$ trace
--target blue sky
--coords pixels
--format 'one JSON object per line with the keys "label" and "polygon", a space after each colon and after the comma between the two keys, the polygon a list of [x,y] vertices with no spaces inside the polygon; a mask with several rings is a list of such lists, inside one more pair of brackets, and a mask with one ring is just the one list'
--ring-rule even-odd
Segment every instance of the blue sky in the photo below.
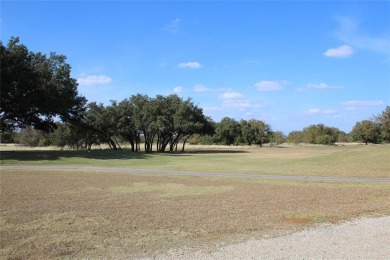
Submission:
{"label": "blue sky", "polygon": [[273,129],[287,133],[313,124],[322,123],[349,132],[357,121],[367,119],[383,111],[390,102],[390,1],[174,1],[1,1],[1,40],[6,44],[11,36],[17,36],[31,51],[47,53],[51,51],[66,55],[72,68],[72,77],[78,79],[80,93],[89,100],[108,104],[110,100],[121,100],[139,92],[153,97],[158,94],[167,95],[175,93],[184,98],[192,97],[193,102],[204,109],[204,113],[217,121],[226,116],[238,119],[260,119],[271,125]]}

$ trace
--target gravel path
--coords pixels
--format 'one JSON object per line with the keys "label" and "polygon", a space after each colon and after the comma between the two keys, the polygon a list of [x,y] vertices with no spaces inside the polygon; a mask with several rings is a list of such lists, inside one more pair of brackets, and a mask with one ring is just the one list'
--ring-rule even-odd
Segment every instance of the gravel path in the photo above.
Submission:
{"label": "gravel path", "polygon": [[30,166],[26,165],[22,166],[18,165],[14,165],[10,166],[1,166],[0,169],[9,170],[59,170],[65,170],[94,171],[98,171],[118,173],[139,174],[152,174],[159,175],[182,176],[190,176],[213,177],[238,178],[257,179],[286,180],[306,181],[337,182],[350,182],[373,183],[379,182],[384,183],[390,182],[390,178],[383,177],[381,178],[346,177],[326,176],[301,176],[279,175],[274,175],[235,173],[195,172],[191,171],[158,170],[144,169],[124,168],[89,166]]}
{"label": "gravel path", "polygon": [[212,252],[184,250],[174,250],[152,259],[166,260],[171,259],[222,259],[310,259],[390,259],[390,216],[374,218],[364,218],[336,225],[325,225],[284,236],[274,238],[258,240],[250,240],[246,242],[222,247],[216,251]]}

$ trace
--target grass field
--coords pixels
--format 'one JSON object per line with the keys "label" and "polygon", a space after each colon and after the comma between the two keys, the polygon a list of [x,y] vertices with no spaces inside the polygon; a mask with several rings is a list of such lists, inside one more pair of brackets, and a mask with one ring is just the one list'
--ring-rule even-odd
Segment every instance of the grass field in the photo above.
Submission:
{"label": "grass field", "polygon": [[[78,171],[22,170],[7,170],[1,169],[0,255],[5,259],[102,258],[128,258],[157,255],[171,248],[213,246],[240,241],[253,237],[258,238],[280,235],[324,222],[333,223],[361,216],[390,215],[390,183],[339,183],[288,181],[274,181],[196,177],[177,177]],[[389,177],[389,145],[358,146],[262,148],[228,149],[215,148],[206,151],[196,147],[184,154],[139,154],[127,152],[99,151],[3,151],[0,156],[2,165],[22,164],[29,165],[94,165],[138,168],[261,173],[334,176]]]}
{"label": "grass field", "polygon": [[53,150],[25,151],[1,151],[1,165],[75,165],[128,167],[148,169],[197,171],[208,172],[222,172],[294,175],[367,177],[390,177],[390,145],[349,145],[347,146],[296,146],[252,148],[189,146],[186,153],[174,153],[156,154],[134,153],[127,151],[98,150],[86,151],[57,151]]}

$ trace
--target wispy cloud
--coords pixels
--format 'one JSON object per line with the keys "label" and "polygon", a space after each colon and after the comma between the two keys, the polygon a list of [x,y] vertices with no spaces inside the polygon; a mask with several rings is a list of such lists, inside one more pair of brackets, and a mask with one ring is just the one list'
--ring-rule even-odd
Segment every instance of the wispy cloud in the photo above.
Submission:
{"label": "wispy cloud", "polygon": [[337,112],[337,110],[331,109],[322,109],[316,108],[312,108],[308,110],[307,113],[311,115],[335,115]]}
{"label": "wispy cloud", "polygon": [[344,107],[344,109],[349,110],[365,110],[369,109],[373,107],[376,107],[384,105],[384,102],[379,100],[369,101],[363,101],[353,100],[351,101],[346,101],[341,103]]}
{"label": "wispy cloud", "polygon": [[348,17],[339,17],[337,20],[339,24],[339,28],[337,29],[335,34],[338,39],[347,44],[353,47],[353,48],[390,54],[390,31],[385,32],[381,35],[373,35],[362,33],[359,29],[359,25],[358,21],[352,18]]}
{"label": "wispy cloud", "polygon": [[311,108],[303,112],[303,114],[312,117],[318,117],[333,118],[337,118],[342,117],[342,114],[340,113],[335,109],[325,109],[315,108]]}
{"label": "wispy cloud", "polygon": [[343,58],[351,56],[353,53],[354,52],[351,46],[347,45],[342,45],[342,46],[335,48],[328,49],[324,54],[324,56],[334,58]]}
{"label": "wispy cloud", "polygon": [[241,98],[244,96],[240,93],[236,92],[226,92],[222,94],[221,98],[224,99],[234,99]]}
{"label": "wispy cloud", "polygon": [[276,91],[284,89],[282,88],[288,83],[285,81],[260,81],[256,83],[255,82],[255,86],[258,91]]}
{"label": "wispy cloud", "polygon": [[322,82],[319,83],[308,83],[303,87],[296,88],[295,90],[299,92],[303,92],[309,89],[316,89],[320,90],[331,89],[340,89],[344,87],[336,85],[332,85]]}
{"label": "wispy cloud", "polygon": [[190,61],[192,62],[186,62],[178,64],[178,67],[181,68],[185,69],[186,68],[194,69],[201,68],[202,66],[199,62],[195,61]]}
{"label": "wispy cloud", "polygon": [[87,75],[77,79],[78,84],[81,86],[88,86],[103,85],[108,84],[112,82],[112,79],[109,77],[105,75]]}
{"label": "wispy cloud", "polygon": [[320,82],[322,83],[309,83],[307,84],[307,88],[312,89],[335,89],[342,88],[341,86],[331,85],[330,85],[326,83]]}
{"label": "wispy cloud", "polygon": [[219,97],[221,98],[223,102],[222,106],[225,108],[230,108],[239,109],[240,111],[244,111],[251,108],[258,108],[262,106],[259,104],[254,104],[249,100],[245,98],[242,94],[238,92],[228,91],[229,92],[225,92]]}
{"label": "wispy cloud", "polygon": [[176,86],[173,90],[173,93],[176,94],[182,93],[183,89],[184,88],[180,86]]}
{"label": "wispy cloud", "polygon": [[164,27],[164,30],[174,34],[178,32],[179,31],[179,27],[181,20],[182,19],[176,18]]}

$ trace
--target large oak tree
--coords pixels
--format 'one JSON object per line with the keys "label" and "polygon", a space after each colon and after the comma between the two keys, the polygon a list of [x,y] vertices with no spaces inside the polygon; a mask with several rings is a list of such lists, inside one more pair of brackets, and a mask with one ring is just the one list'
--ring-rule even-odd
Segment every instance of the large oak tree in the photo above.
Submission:
{"label": "large oak tree", "polygon": [[0,124],[1,132],[5,132],[10,130],[31,127],[48,132],[55,128],[55,120],[61,119],[64,122],[72,122],[77,121],[85,108],[86,99],[78,94],[77,87],[77,81],[70,76],[71,69],[70,65],[66,63],[66,57],[53,52],[48,56],[39,52],[35,53],[31,51],[24,45],[19,43],[19,38],[11,38],[6,46],[0,41],[1,81],[1,93]]}

